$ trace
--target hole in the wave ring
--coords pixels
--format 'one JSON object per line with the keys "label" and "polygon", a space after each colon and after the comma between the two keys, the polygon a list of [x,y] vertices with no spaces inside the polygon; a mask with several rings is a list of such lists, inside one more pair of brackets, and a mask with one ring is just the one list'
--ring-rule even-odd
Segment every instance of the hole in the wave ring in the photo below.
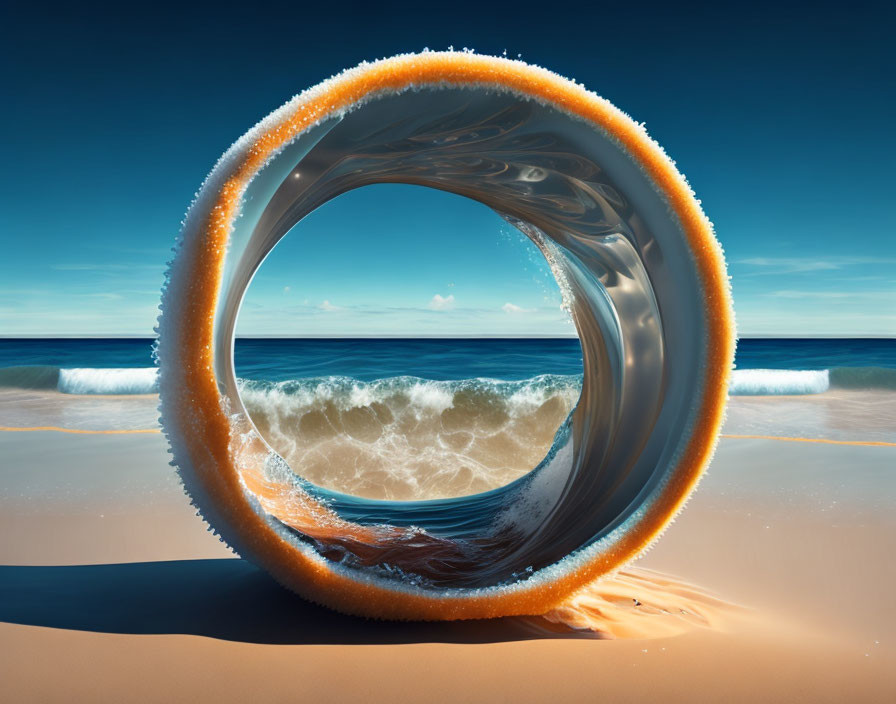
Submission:
{"label": "hole in the wave ring", "polygon": [[582,373],[581,347],[569,315],[562,309],[562,294],[542,254],[529,239],[483,204],[452,194],[418,186],[379,184],[348,192],[314,211],[283,238],[258,270],[247,292],[238,318],[235,361],[241,399],[259,432],[299,476],[323,488],[367,498],[406,501],[464,496],[500,487],[526,474],[546,456],[557,432],[579,399]]}

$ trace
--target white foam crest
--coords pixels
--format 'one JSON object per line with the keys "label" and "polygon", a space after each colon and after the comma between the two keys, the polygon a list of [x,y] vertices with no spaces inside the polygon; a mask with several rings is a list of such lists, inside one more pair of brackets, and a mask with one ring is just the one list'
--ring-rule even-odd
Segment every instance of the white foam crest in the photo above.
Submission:
{"label": "white foam crest", "polygon": [[745,369],[733,371],[729,386],[729,394],[734,395],[801,395],[825,393],[830,387],[829,370],[788,370],[766,369]]}
{"label": "white foam crest", "polygon": [[581,381],[577,378],[571,378],[567,381],[552,385],[546,377],[539,377],[528,382],[512,393],[507,399],[508,410],[513,417],[525,414],[532,413],[553,398],[557,397],[567,405],[572,407],[581,391]]}
{"label": "white foam crest", "polygon": [[486,396],[502,401],[507,411],[513,415],[532,412],[555,396],[570,405],[574,404],[581,390],[581,377],[541,375],[530,379],[519,381],[506,381],[482,378],[436,381],[407,377],[385,378],[367,382],[345,377],[312,378],[275,382],[239,380],[240,396],[257,406],[264,405],[282,410],[321,409],[330,404],[341,411],[370,407],[378,403],[392,404],[402,399],[417,411],[438,415],[454,407],[457,393],[463,392]]}
{"label": "white foam crest", "polygon": [[60,370],[57,386],[58,391],[66,394],[119,395],[152,394],[158,392],[157,368],[71,368]]}
{"label": "white foam crest", "polygon": [[539,387],[531,385],[527,385],[512,394],[508,400],[508,404],[512,413],[524,412],[538,407],[545,403],[549,396],[553,394],[543,387]]}
{"label": "white foam crest", "polygon": [[349,397],[349,403],[352,408],[371,406],[377,399],[370,386],[357,384],[353,385]]}
{"label": "white foam crest", "polygon": [[431,382],[418,382],[409,388],[407,394],[410,401],[413,406],[438,413],[441,413],[453,407],[454,401],[454,394],[452,390],[445,385]]}

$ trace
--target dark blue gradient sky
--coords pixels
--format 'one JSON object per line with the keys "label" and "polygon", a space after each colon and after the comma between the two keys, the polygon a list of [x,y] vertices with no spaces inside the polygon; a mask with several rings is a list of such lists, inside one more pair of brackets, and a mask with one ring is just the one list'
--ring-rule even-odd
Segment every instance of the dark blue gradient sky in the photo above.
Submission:
{"label": "dark blue gradient sky", "polygon": [[[150,334],[165,259],[187,204],[218,156],[251,125],[300,90],[362,60],[448,45],[517,56],[576,79],[643,122],[687,176],[716,227],[729,259],[742,335],[896,334],[896,135],[896,53],[893,48],[894,13],[886,3],[700,5],[685,3],[544,4],[410,3],[293,3],[171,6],[5,5],[0,17],[3,111],[0,288],[0,334]],[[361,302],[407,311],[388,318],[391,332],[412,332],[428,325],[451,332],[564,332],[554,293],[535,285],[545,273],[492,215],[443,196],[421,195],[400,189],[354,194],[350,209],[335,203],[299,228],[309,240],[340,231],[340,249],[351,248],[362,223],[369,225],[363,239],[393,238],[394,253],[374,270],[337,262],[319,247],[305,261],[300,238],[275,252],[250,292],[241,326],[245,332],[369,332]],[[465,256],[447,257],[442,270],[408,273],[438,253],[418,243],[452,238]],[[507,266],[491,273],[478,260],[509,244]],[[310,268],[332,267],[332,276],[309,281]],[[371,295],[391,282],[381,300]],[[430,217],[438,208],[454,217]],[[438,309],[437,295],[452,302]]]}

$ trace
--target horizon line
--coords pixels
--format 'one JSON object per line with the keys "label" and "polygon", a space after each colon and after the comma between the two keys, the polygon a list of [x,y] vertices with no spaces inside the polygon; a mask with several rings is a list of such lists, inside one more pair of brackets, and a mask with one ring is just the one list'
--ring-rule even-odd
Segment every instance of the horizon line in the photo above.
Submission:
{"label": "horizon line", "polygon": [[[250,339],[254,340],[269,339],[300,340],[383,340],[387,339],[400,340],[415,340],[428,339],[437,340],[470,339],[492,340],[497,339],[516,339],[520,340],[539,339],[559,340],[564,339],[580,339],[578,335],[525,334],[459,335],[406,335],[402,334],[386,335],[352,335],[326,334],[324,335],[238,335],[233,339]],[[157,335],[130,334],[114,335],[92,334],[33,334],[22,334],[0,335],[0,340],[44,340],[55,339],[59,340],[78,339],[108,340],[115,339],[156,340]],[[785,335],[763,334],[738,335],[736,340],[757,339],[840,339],[844,340],[861,339],[896,340],[896,335],[864,334],[795,334]]]}

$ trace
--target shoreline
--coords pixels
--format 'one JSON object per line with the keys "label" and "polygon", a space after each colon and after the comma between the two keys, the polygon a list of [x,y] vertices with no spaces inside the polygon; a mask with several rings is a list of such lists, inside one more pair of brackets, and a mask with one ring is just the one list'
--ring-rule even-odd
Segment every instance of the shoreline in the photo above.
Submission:
{"label": "shoreline", "polygon": [[[728,436],[887,444],[896,442],[896,392],[886,389],[831,389],[822,393],[793,395],[742,395],[729,397],[722,436]],[[52,427],[64,432],[121,430],[148,432],[158,429],[158,394],[70,394],[52,390],[28,390],[0,388],[0,428],[10,431],[31,428]]]}
{"label": "shoreline", "polygon": [[[793,442],[815,443],[837,445],[881,447],[896,447],[896,442],[852,440],[835,440],[827,438],[813,438],[746,434],[723,434],[718,437],[722,439],[763,440]],[[0,432],[54,432],[85,435],[126,435],[159,434],[163,433],[160,428],[136,429],[82,429],[51,426],[26,427],[0,426]]]}
{"label": "shoreline", "polygon": [[[389,624],[344,617],[297,600],[231,553],[194,514],[170,467],[164,438],[160,434],[91,436],[45,433],[0,433],[0,451],[7,460],[0,472],[0,532],[8,538],[0,547],[0,672],[9,696],[64,700],[72,697],[141,700],[206,698],[234,701],[250,696],[281,700],[313,687],[317,701],[379,698],[410,702],[434,691],[451,700],[536,701],[562,696],[572,701],[593,699],[596,693],[624,701],[656,696],[666,701],[690,701],[697,685],[708,700],[886,700],[896,694],[896,607],[890,597],[896,578],[891,556],[896,547],[896,451],[890,448],[786,443],[764,440],[721,439],[717,456],[688,506],[650,553],[633,565],[660,575],[672,575],[741,608],[739,615],[673,635],[654,629],[658,637],[606,640],[535,637],[526,623]],[[627,585],[603,617],[628,608],[647,591]],[[420,674],[411,681],[405,676],[409,658]]]}

